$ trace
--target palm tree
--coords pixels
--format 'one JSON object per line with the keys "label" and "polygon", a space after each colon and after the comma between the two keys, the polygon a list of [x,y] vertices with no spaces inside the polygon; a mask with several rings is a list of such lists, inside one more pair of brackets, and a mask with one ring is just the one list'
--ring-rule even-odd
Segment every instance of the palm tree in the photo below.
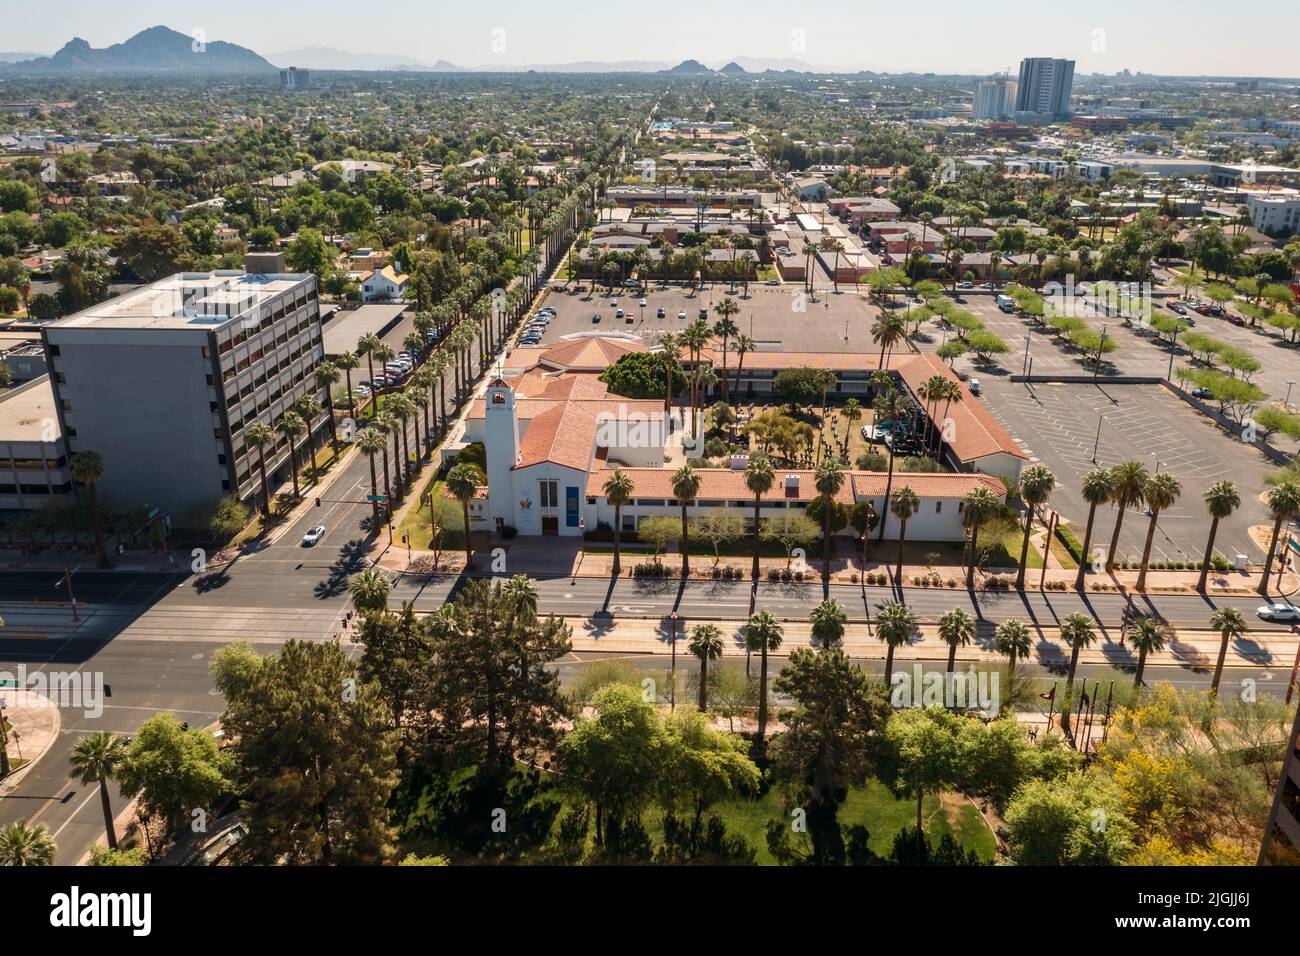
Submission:
{"label": "palm tree", "polygon": [[970,614],[961,608],[953,608],[941,616],[938,628],[939,636],[950,647],[946,671],[951,675],[955,669],[955,657],[958,648],[969,645],[975,636],[976,622]]}
{"label": "palm tree", "polygon": [[969,589],[974,587],[974,574],[978,561],[978,534],[983,525],[989,522],[1000,509],[1002,502],[987,488],[981,487],[967,494],[963,499],[962,518],[964,526],[969,530],[970,537],[969,546],[969,560],[967,565],[966,582]]}
{"label": "palm tree", "polygon": [[752,563],[752,578],[756,583],[759,579],[759,558],[761,523],[760,511],[763,496],[770,491],[775,481],[775,474],[769,459],[765,455],[757,454],[750,459],[745,471],[745,482],[747,487],[754,495],[754,525],[752,533],[753,552]]}
{"label": "palm tree", "polygon": [[299,500],[300,494],[298,478],[296,439],[306,431],[306,425],[300,416],[294,411],[286,411],[276,424],[276,430],[288,440],[290,456],[290,466],[294,498]]}
{"label": "palm tree", "polygon": [[21,822],[0,829],[0,866],[10,867],[29,866],[48,866],[52,864],[57,849],[44,824],[38,824],[33,827]]}
{"label": "palm tree", "polygon": [[348,399],[348,415],[355,417],[355,400],[352,385],[351,374],[360,364],[358,356],[352,352],[344,352],[334,358],[333,363],[336,368],[343,372]]}
{"label": "palm tree", "polygon": [[897,585],[901,588],[903,582],[902,569],[905,534],[907,521],[914,515],[919,508],[919,498],[909,486],[905,485],[892,493],[890,497],[890,511],[899,522],[899,532],[895,574]]}
{"label": "palm tree", "polygon": [[917,629],[913,614],[906,605],[891,601],[882,607],[876,617],[876,637],[885,643],[887,648],[884,677],[885,684],[890,685],[892,678],[892,671],[895,649],[909,641]]}
{"label": "palm tree", "polygon": [[1014,676],[1016,660],[1026,658],[1032,649],[1032,640],[1028,626],[1023,621],[1012,619],[1004,622],[996,628],[993,643],[994,649],[1008,657],[1008,689]]}
{"label": "palm tree", "polygon": [[724,649],[722,632],[715,624],[701,623],[694,628],[688,647],[689,651],[700,660],[700,670],[698,704],[701,713],[707,710],[708,661],[719,659]]}
{"label": "palm tree", "polygon": [[779,650],[783,637],[783,626],[769,610],[763,609],[752,614],[744,626],[744,635],[747,648],[751,651],[757,651],[761,653],[760,670],[760,689],[758,723],[758,738],[761,743],[764,739],[767,721],[768,681],[768,653]]}
{"label": "palm tree", "polygon": [[540,596],[540,588],[537,582],[525,574],[514,574],[502,587],[502,593],[515,602],[517,606],[525,610],[531,615],[536,615]]}
{"label": "palm tree", "polygon": [[[308,475],[314,486],[317,482],[315,433],[312,424],[325,410],[319,401],[314,395],[304,394],[294,404],[293,409],[302,419],[306,427],[306,433],[309,445],[309,464]],[[331,411],[331,424],[334,417]]]}
{"label": "palm tree", "polygon": [[1211,617],[1209,625],[1221,635],[1221,644],[1210,689],[1210,695],[1216,698],[1225,662],[1227,649],[1230,641],[1241,637],[1249,631],[1244,616],[1239,608],[1232,607],[1224,607],[1216,610]]}
{"label": "palm tree", "polygon": [[1021,476],[1019,495],[1026,508],[1025,525],[1019,567],[1016,580],[1016,590],[1023,590],[1024,586],[1030,537],[1032,532],[1035,509],[1045,504],[1054,489],[1055,483],[1054,475],[1043,465],[1034,465],[1024,470]]}
{"label": "palm tree", "polygon": [[879,345],[881,349],[878,368],[883,369],[885,359],[895,346],[906,338],[906,327],[905,320],[900,316],[892,314],[882,314],[871,326],[871,335],[873,342]]}
{"label": "palm tree", "polygon": [[1125,512],[1129,508],[1143,503],[1143,492],[1146,486],[1148,475],[1144,466],[1138,461],[1126,461],[1115,466],[1111,472],[1111,501],[1118,509],[1116,520],[1112,533],[1106,564],[1108,574],[1114,567],[1119,537]]}
{"label": "palm tree", "polygon": [[411,473],[411,458],[408,440],[408,419],[413,415],[418,414],[418,409],[412,399],[404,391],[391,397],[387,402],[386,411],[397,419],[395,450],[400,453],[401,465],[396,476],[396,483],[399,490],[410,485],[414,477]]}
{"label": "palm tree", "polygon": [[364,569],[353,577],[349,584],[349,590],[355,607],[358,612],[383,611],[387,610],[387,600],[392,587],[388,577],[376,567]]}
{"label": "palm tree", "polygon": [[673,474],[671,482],[674,495],[681,508],[681,536],[682,570],[683,577],[689,577],[689,557],[688,506],[698,495],[702,479],[690,465],[684,465]]}
{"label": "palm tree", "polygon": [[720,316],[719,321],[715,323],[712,329],[713,333],[721,338],[722,362],[722,372],[721,381],[723,392],[723,402],[729,404],[729,396],[727,367],[728,339],[739,335],[739,329],[731,317],[737,314],[740,310],[739,304],[728,295],[714,306],[714,311]]}
{"label": "palm tree", "polygon": [[466,569],[472,568],[472,547],[470,531],[469,503],[477,493],[480,475],[474,465],[463,463],[452,468],[448,473],[446,481],[447,488],[462,505],[463,517],[464,545],[466,557]]}
{"label": "palm tree", "polygon": [[744,357],[747,353],[756,350],[756,342],[750,337],[742,333],[737,333],[735,340],[734,350],[738,357],[737,365],[735,371],[735,390],[739,394]]}
{"label": "palm tree", "polygon": [[269,520],[271,500],[269,487],[266,472],[265,447],[274,443],[275,435],[271,428],[263,422],[253,421],[245,430],[245,439],[248,445],[258,450],[258,460],[262,493],[262,509],[264,518]]}
{"label": "palm tree", "polygon": [[815,487],[823,499],[823,559],[823,580],[829,581],[831,556],[831,525],[832,513],[835,507],[835,497],[844,485],[845,474],[842,466],[838,460],[832,458],[826,460],[817,468],[814,478]]}
{"label": "palm tree", "polygon": [[379,527],[379,510],[378,493],[375,466],[375,455],[383,455],[386,469],[386,460],[387,441],[384,435],[374,428],[367,428],[362,430],[357,440],[357,445],[368,460],[370,476],[372,507],[372,529],[377,532]]}
{"label": "palm tree", "polygon": [[1072,692],[1080,649],[1091,645],[1095,639],[1093,619],[1086,614],[1076,613],[1067,616],[1061,624],[1059,632],[1061,638],[1071,645],[1071,656],[1067,674],[1067,684],[1063,708],[1071,706]]}
{"label": "palm tree", "polygon": [[670,332],[662,334],[659,341],[660,348],[659,357],[665,372],[666,387],[664,412],[671,413],[673,384],[674,376],[679,367],[680,345],[677,335]]}
{"label": "palm tree", "polygon": [[1129,632],[1129,638],[1138,654],[1134,688],[1142,687],[1142,679],[1148,654],[1162,650],[1165,644],[1165,636],[1162,628],[1154,619],[1146,615],[1140,615],[1134,620]]}
{"label": "palm tree", "polygon": [[87,450],[75,454],[71,461],[71,470],[73,479],[86,486],[89,492],[99,568],[110,568],[110,562],[106,550],[101,517],[97,495],[96,484],[104,477],[104,466],[102,458],[97,452]]}
{"label": "palm tree", "polygon": [[[906,416],[909,408],[907,400],[895,389],[890,385],[876,397],[873,403],[877,422],[889,422],[894,425]],[[894,449],[895,443],[891,441],[887,445],[889,452],[887,478],[884,493],[885,504],[890,499],[894,469]],[[877,541],[883,541],[887,520],[887,514],[883,512],[877,533]],[[875,373],[888,377],[888,373]]]}
{"label": "palm tree", "polygon": [[[382,346],[382,341],[375,333],[367,333],[358,340],[357,347],[357,353],[366,357],[369,378],[372,389],[375,377],[374,370],[374,361],[375,357],[374,350]],[[371,404],[372,418],[377,412],[377,394]]]}
{"label": "palm tree", "polygon": [[[324,361],[314,371],[314,381],[317,388],[324,391],[325,397],[325,404],[330,410],[329,423],[331,435],[331,441],[337,444],[337,434],[333,409],[333,389],[341,377],[340,369],[333,361]],[[310,426],[316,416],[305,417],[307,421],[309,437],[312,433]],[[315,463],[313,442],[313,460],[312,465],[314,474]]]}
{"label": "palm tree", "polygon": [[1150,513],[1150,520],[1144,546],[1139,576],[1136,585],[1136,590],[1144,591],[1150,553],[1158,520],[1159,514],[1173,505],[1182,490],[1179,483],[1169,472],[1158,472],[1149,478],[1144,488],[1143,495]]}
{"label": "palm tree", "polygon": [[811,635],[819,642],[823,651],[839,644],[842,640],[848,624],[847,612],[835,599],[829,598],[819,603],[810,613]]}
{"label": "palm tree", "polygon": [[614,542],[613,576],[618,577],[621,572],[620,556],[621,510],[631,501],[634,488],[632,479],[624,472],[616,468],[603,485],[603,491],[609,503],[614,509],[614,526],[613,530]]}
{"label": "palm tree", "polygon": [[1274,524],[1264,570],[1258,590],[1260,594],[1267,594],[1268,582],[1282,526],[1300,512],[1300,486],[1291,481],[1287,481],[1272,487],[1265,497],[1265,501],[1274,519]]}
{"label": "palm tree", "polygon": [[69,758],[71,767],[70,778],[84,785],[98,784],[109,849],[117,849],[117,842],[107,781],[113,777],[127,756],[128,746],[126,738],[99,731],[82,737],[75,746]]}
{"label": "palm tree", "polygon": [[1212,519],[1199,578],[1195,589],[1202,594],[1206,593],[1208,576],[1213,558],[1213,548],[1220,520],[1227,518],[1241,505],[1240,497],[1233,482],[1225,479],[1211,485],[1204,494],[1203,498],[1207,511]]}
{"label": "palm tree", "polygon": [[1112,499],[1113,487],[1111,472],[1103,468],[1098,468],[1088,472],[1083,478],[1082,489],[1083,498],[1089,505],[1089,509],[1079,565],[1074,586],[1076,590],[1082,590],[1084,586],[1084,579],[1088,566],[1096,508]]}

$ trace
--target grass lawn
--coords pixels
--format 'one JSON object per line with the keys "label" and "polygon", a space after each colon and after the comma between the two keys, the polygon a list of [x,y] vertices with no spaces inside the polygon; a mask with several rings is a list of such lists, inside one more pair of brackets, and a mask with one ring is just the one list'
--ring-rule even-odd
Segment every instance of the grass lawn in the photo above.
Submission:
{"label": "grass lawn", "polygon": [[[416,550],[431,550],[431,530],[429,504],[430,492],[436,501],[441,495],[445,482],[432,477],[420,492],[420,503],[408,511],[395,532],[395,539],[400,541],[404,535],[409,535],[409,546]],[[454,503],[454,522],[443,532],[441,549],[445,551],[463,551],[463,522],[458,501]],[[473,548],[485,548],[490,544],[491,536],[486,532],[473,532],[471,536]]]}
{"label": "grass lawn", "polygon": [[[890,853],[896,834],[915,820],[915,802],[896,799],[883,784],[873,778],[865,787],[852,789],[839,809],[838,819],[843,830],[856,823],[865,826],[870,832],[870,848],[879,855]],[[975,851],[983,860],[992,861],[996,851],[996,839],[973,806],[960,797],[943,801],[936,795],[925,797],[923,808],[927,834],[933,843],[946,833],[951,834],[965,849]],[[767,848],[764,828],[767,820],[784,817],[781,796],[773,789],[758,800],[736,800],[717,805],[709,811],[722,818],[729,832],[742,836],[754,847],[759,865],[775,865]],[[661,818],[657,811],[646,815],[645,823],[652,840],[662,839]]]}

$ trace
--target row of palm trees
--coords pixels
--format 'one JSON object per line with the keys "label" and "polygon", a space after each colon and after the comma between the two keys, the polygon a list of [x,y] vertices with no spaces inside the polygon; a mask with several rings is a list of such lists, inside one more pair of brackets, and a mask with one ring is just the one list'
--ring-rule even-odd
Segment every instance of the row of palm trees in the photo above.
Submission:
{"label": "row of palm trees", "polygon": [[[781,649],[785,627],[770,611],[763,609],[751,615],[741,630],[748,651],[760,654],[758,721],[758,738],[764,738],[767,723],[768,655]],[[876,636],[886,647],[884,682],[891,685],[895,650],[912,639],[918,628],[912,610],[902,603],[890,603],[881,608],[875,619]],[[718,625],[705,622],[694,627],[687,648],[700,662],[698,708],[702,712],[707,709],[708,664],[719,659],[724,651],[724,637]],[[839,646],[850,624],[846,610],[835,599],[825,599],[810,612],[811,637],[823,651]],[[1060,637],[1072,648],[1067,672],[1064,707],[1070,707],[1080,650],[1092,645],[1097,637],[1094,618],[1078,613],[1067,616],[1060,625]],[[1011,619],[998,624],[993,636],[993,648],[1008,658],[1008,687],[1018,662],[1030,657],[1034,647],[1031,629],[1023,620]],[[1134,619],[1126,635],[1137,655],[1134,688],[1141,688],[1148,655],[1162,651],[1167,639],[1163,628],[1152,617],[1141,615]],[[938,635],[948,646],[947,673],[955,673],[957,649],[971,645],[976,635],[976,622],[971,613],[955,607],[939,618]],[[1240,609],[1229,607],[1216,610],[1211,618],[1211,627],[1221,635],[1221,646],[1210,689],[1211,696],[1217,697],[1228,645],[1248,631]]]}

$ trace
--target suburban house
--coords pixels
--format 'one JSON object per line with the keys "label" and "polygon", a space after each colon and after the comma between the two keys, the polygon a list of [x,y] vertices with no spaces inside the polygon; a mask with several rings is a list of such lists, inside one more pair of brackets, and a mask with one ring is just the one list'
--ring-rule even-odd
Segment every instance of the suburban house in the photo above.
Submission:
{"label": "suburban house", "polygon": [[362,303],[366,303],[397,300],[403,297],[408,285],[409,276],[397,272],[395,266],[389,265],[381,269],[363,274],[360,279]]}

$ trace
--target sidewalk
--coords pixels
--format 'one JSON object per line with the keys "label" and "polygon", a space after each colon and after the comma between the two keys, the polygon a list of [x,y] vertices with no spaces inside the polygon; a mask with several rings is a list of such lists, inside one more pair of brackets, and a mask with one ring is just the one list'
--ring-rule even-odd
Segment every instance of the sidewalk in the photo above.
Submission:
{"label": "sidewalk", "polygon": [[[587,542],[579,537],[539,537],[493,538],[490,548],[506,551],[508,574],[526,574],[537,578],[562,576],[610,578],[613,567],[612,542]],[[878,576],[877,584],[895,586],[894,564],[876,559],[890,555],[889,541],[880,546],[873,541],[865,571],[859,554],[850,559],[841,554],[832,557],[832,584],[859,584],[864,574]],[[965,570],[957,565],[903,565],[901,585],[923,589],[965,590]],[[434,553],[416,550],[409,557],[405,548],[387,548],[385,540],[376,540],[370,556],[384,568],[401,574],[413,566],[427,569]],[[1194,593],[1201,572],[1194,570],[1148,570],[1145,593]],[[1209,573],[1206,593],[1222,595],[1255,595],[1262,567],[1245,572]],[[802,572],[804,581],[821,581],[822,563],[814,547],[803,564],[780,557],[760,557],[760,581],[769,581],[769,572]],[[1117,569],[1109,573],[1086,573],[1085,588],[1088,592],[1133,592],[1140,572]],[[1078,570],[1049,567],[1044,576],[1041,567],[1026,571],[1026,591],[1040,591],[1040,578],[1048,591],[1073,591]],[[1013,590],[1016,568],[990,568],[976,573],[976,590]],[[631,577],[635,565],[652,563],[653,551],[641,545],[624,545],[620,556],[622,577]],[[692,580],[711,580],[715,563],[713,555],[691,554]],[[735,555],[721,558],[716,567],[741,571],[741,581],[751,580],[752,557]],[[1300,576],[1288,569],[1278,589],[1276,570],[1270,577],[1270,594],[1294,594],[1300,587]],[[460,573],[464,567],[464,552],[443,549],[439,568],[445,573]],[[680,554],[660,553],[658,561],[668,569],[667,581],[680,577]],[[480,551],[474,561],[480,571],[490,566],[490,556]]]}
{"label": "sidewalk", "polygon": [[[575,654],[602,652],[672,655],[671,624],[663,620],[600,618],[594,617],[565,617],[572,630],[572,643]],[[1292,667],[1300,638],[1283,633],[1277,636],[1251,635],[1230,644],[1224,667]],[[1148,655],[1146,666],[1168,665],[1214,668],[1221,642],[1217,632],[1197,629],[1175,631],[1165,650]],[[1080,649],[1079,663],[1115,666],[1135,666],[1137,653],[1119,643],[1119,628],[1098,628],[1098,640],[1089,648]],[[937,625],[921,625],[911,641],[895,650],[894,662],[947,662],[949,647],[939,636]],[[872,624],[851,623],[840,646],[849,656],[884,659],[887,647],[876,637]],[[1037,630],[1033,658],[1044,665],[1068,665],[1070,646],[1060,639],[1057,627]],[[974,643],[958,651],[957,662],[1006,664],[1006,657],[988,647],[992,626],[982,627]],[[808,621],[785,621],[781,656],[797,648],[815,647]],[[724,657],[746,655],[741,632],[743,621],[714,621],[724,635]],[[693,622],[685,617],[677,622],[677,658],[693,661],[687,646]]]}
{"label": "sidewalk", "polygon": [[[57,707],[45,696],[31,691],[0,688],[0,700],[4,701],[4,718],[11,724],[7,748],[10,759],[15,765],[20,759],[26,762],[0,782],[0,797],[11,793],[23,778],[39,761],[58,737],[61,725],[61,716]],[[7,676],[14,677],[11,671]]]}

